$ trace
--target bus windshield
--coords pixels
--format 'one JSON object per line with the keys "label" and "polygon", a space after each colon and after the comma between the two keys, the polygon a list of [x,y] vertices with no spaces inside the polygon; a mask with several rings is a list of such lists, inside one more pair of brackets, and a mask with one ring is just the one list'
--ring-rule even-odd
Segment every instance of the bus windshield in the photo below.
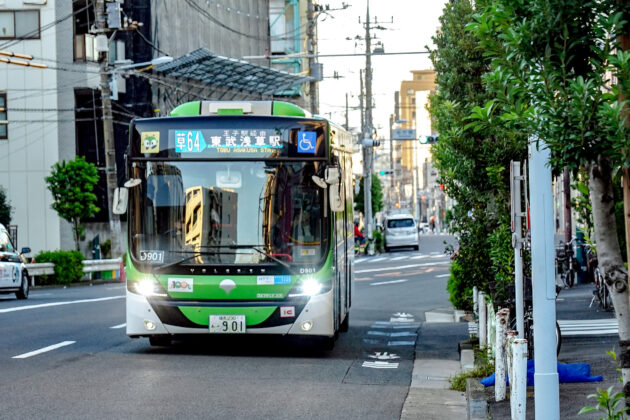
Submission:
{"label": "bus windshield", "polygon": [[324,208],[327,194],[312,181],[312,176],[319,170],[320,162],[249,161],[146,161],[133,163],[132,177],[142,180],[140,185],[132,190],[130,205],[130,250],[134,259],[144,264],[168,264],[186,259],[186,264],[215,265],[233,265],[282,262],[297,265],[311,265],[320,263],[325,256],[328,243]]}

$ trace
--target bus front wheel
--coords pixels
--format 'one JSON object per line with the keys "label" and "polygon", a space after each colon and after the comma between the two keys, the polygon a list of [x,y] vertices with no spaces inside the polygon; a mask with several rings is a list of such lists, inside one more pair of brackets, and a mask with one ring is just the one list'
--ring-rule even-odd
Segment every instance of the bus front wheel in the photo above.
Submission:
{"label": "bus front wheel", "polygon": [[167,335],[155,335],[149,337],[149,342],[151,346],[169,346],[171,343],[171,337]]}

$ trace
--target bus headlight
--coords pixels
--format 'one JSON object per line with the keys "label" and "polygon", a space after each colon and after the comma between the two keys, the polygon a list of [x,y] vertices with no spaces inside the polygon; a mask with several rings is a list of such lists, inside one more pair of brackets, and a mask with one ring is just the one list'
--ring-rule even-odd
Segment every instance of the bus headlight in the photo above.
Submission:
{"label": "bus headlight", "polygon": [[166,294],[162,293],[162,289],[154,280],[149,278],[145,278],[136,283],[135,284],[135,291],[140,294],[146,297],[153,296],[166,296]]}
{"label": "bus headlight", "polygon": [[320,291],[322,287],[321,285],[316,279],[312,278],[308,278],[303,282],[301,286],[301,290],[304,295],[311,296],[315,295],[320,292]]}

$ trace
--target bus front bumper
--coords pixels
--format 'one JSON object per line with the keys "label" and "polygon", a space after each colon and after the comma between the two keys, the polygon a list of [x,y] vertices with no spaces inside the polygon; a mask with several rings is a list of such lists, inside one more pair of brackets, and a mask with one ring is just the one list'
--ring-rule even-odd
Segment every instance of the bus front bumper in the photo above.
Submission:
{"label": "bus front bumper", "polygon": [[[312,296],[304,308],[293,323],[273,327],[259,328],[255,326],[248,326],[247,334],[307,335],[322,336],[334,336],[333,305],[333,291],[331,290],[323,294]],[[210,334],[207,326],[201,325],[197,328],[184,327],[162,323],[145,296],[127,291],[126,300],[126,332],[128,336],[134,337],[169,334]]]}

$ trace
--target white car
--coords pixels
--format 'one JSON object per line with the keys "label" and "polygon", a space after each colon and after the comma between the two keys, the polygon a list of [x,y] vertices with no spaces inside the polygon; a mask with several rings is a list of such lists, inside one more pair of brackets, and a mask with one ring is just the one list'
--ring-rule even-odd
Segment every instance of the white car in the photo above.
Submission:
{"label": "white car", "polygon": [[419,238],[417,225],[412,215],[393,215],[387,217],[385,221],[385,237],[384,246],[386,252],[395,247],[412,247],[416,250],[419,250]]}
{"label": "white car", "polygon": [[9,233],[4,226],[0,223],[0,294],[15,293],[18,299],[27,299],[29,291],[28,274],[25,267],[25,261],[21,254],[30,252],[30,248],[24,248],[20,254],[14,247],[11,239]]}

